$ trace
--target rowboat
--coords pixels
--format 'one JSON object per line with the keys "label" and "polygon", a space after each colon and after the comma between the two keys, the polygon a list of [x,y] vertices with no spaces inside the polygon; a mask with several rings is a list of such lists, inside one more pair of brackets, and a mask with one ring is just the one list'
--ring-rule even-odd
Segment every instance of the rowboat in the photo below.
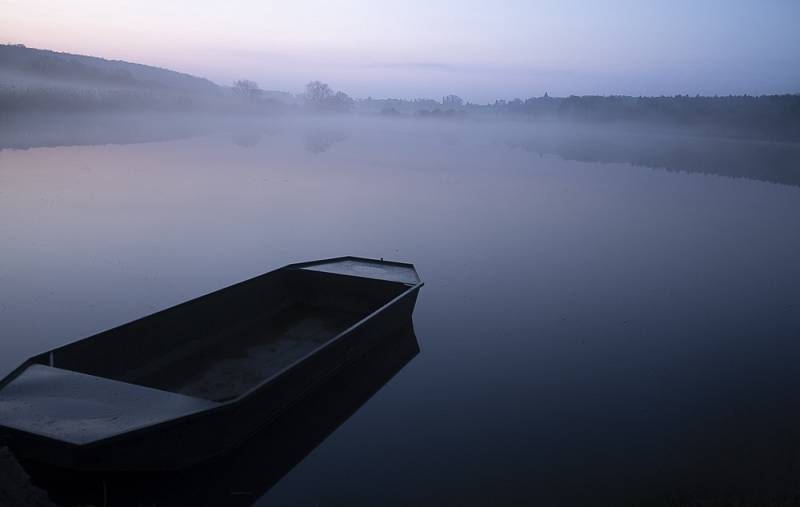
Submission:
{"label": "rowboat", "polygon": [[361,357],[340,370],[311,394],[292,406],[241,445],[231,451],[179,470],[141,472],[68,470],[41,463],[25,462],[25,468],[37,486],[47,491],[51,501],[58,505],[173,506],[177,505],[243,507],[252,505],[267,492],[380,390],[420,352],[413,326],[409,326],[388,335]]}
{"label": "rowboat", "polygon": [[31,357],[0,382],[0,433],[17,456],[33,461],[78,470],[158,470],[183,468],[233,449],[325,383],[328,379],[400,329],[408,328],[422,282],[412,264],[352,257],[342,257],[289,265],[101,333]]}

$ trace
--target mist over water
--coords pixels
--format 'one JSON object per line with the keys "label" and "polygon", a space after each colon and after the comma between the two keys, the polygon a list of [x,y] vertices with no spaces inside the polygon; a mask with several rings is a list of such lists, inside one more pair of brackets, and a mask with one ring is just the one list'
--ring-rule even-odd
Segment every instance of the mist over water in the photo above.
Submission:
{"label": "mist over water", "polygon": [[[800,84],[800,2],[588,1],[435,1],[155,2],[4,0],[0,17],[0,291],[0,506],[46,497],[59,506],[231,506],[472,505],[728,507],[800,505]],[[400,286],[283,266],[341,255],[413,263],[423,282],[397,296]],[[40,435],[98,437],[78,450]],[[249,282],[189,305],[173,307],[244,280]],[[355,272],[380,271],[370,263],[346,262]],[[127,323],[132,324],[87,342],[73,342]]]}
{"label": "mist over water", "polygon": [[800,352],[800,227],[800,147],[796,144],[724,139],[632,125],[604,127],[587,123],[490,121],[342,116],[292,116],[268,119],[133,114],[39,115],[0,122],[0,316],[0,334],[5,338],[0,370],[5,375],[26,357],[292,262],[347,254],[414,262],[425,283],[413,318],[421,353],[256,504],[473,504],[615,502],[670,498],[721,498],[733,494],[794,491],[800,448],[796,365]]}

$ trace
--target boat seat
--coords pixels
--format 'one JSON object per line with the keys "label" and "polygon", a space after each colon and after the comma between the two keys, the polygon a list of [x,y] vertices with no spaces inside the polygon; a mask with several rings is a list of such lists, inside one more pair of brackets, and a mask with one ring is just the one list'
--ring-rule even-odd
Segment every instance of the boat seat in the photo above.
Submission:
{"label": "boat seat", "polygon": [[365,259],[347,258],[304,264],[300,269],[352,276],[369,278],[413,285],[420,283],[419,277],[413,266],[409,265],[381,262]]}
{"label": "boat seat", "polygon": [[80,445],[90,443],[178,417],[218,406],[216,402],[39,364],[32,364],[14,378],[0,390],[0,425],[19,430]]}

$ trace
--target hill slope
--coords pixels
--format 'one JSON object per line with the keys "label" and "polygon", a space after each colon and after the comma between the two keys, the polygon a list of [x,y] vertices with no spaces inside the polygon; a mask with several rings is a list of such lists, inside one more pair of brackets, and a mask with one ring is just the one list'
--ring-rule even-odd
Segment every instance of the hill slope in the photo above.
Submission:
{"label": "hill slope", "polygon": [[151,66],[95,57],[30,48],[20,45],[0,45],[0,85],[36,87],[53,83],[73,85],[78,87],[113,88],[121,88],[208,95],[220,93],[220,88],[209,80],[173,71]]}

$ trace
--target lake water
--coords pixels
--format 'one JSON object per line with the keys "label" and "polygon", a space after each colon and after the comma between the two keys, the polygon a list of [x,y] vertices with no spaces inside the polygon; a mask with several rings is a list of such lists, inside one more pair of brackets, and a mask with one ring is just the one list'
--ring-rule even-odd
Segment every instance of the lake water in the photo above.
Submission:
{"label": "lake water", "polygon": [[528,124],[364,119],[226,123],[222,128],[188,128],[163,137],[141,118],[107,129],[55,122],[38,142],[35,130],[8,132],[0,158],[0,374],[5,375],[26,357],[289,263],[347,254],[413,262],[425,282],[413,317],[420,353],[268,492],[257,492],[256,505],[513,504],[565,505],[663,499],[719,499],[731,495],[794,495],[800,464],[800,150],[798,146],[711,139],[648,131]]}

